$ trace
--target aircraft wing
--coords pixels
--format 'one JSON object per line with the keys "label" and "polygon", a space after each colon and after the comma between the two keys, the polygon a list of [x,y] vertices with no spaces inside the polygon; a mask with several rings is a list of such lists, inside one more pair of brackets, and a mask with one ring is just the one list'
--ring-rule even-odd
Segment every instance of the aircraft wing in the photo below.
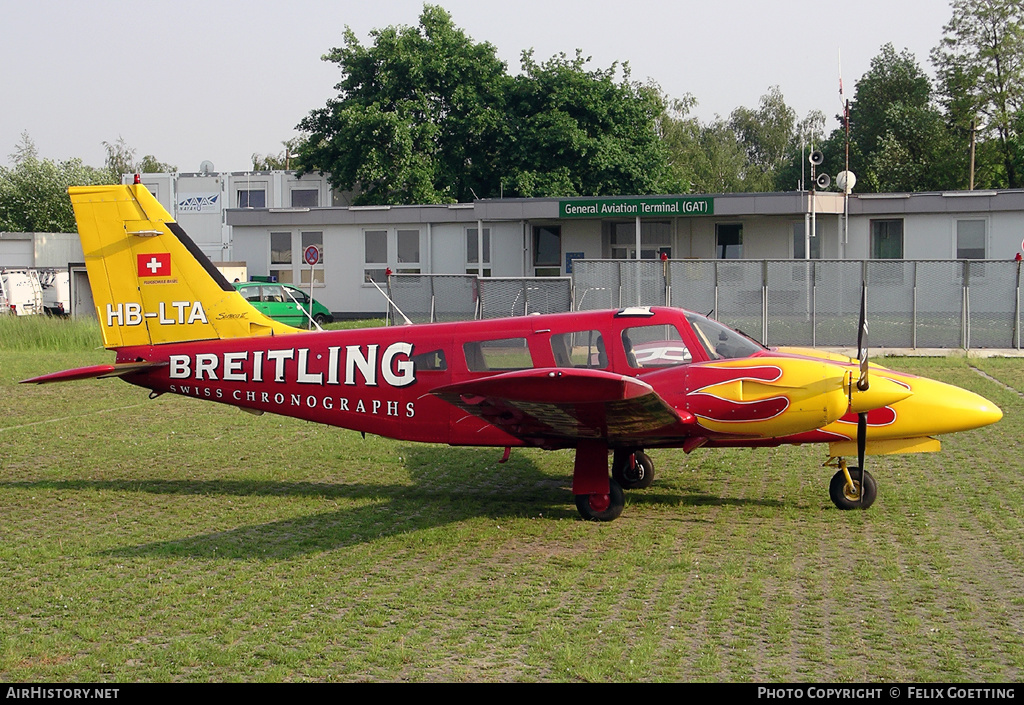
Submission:
{"label": "aircraft wing", "polygon": [[516,371],[449,385],[433,390],[433,394],[515,437],[537,441],[554,439],[567,440],[605,438],[612,442],[635,438],[672,425],[696,423],[694,417],[686,411],[674,409],[661,398],[649,384],[637,379],[603,371],[566,368],[545,368]]}

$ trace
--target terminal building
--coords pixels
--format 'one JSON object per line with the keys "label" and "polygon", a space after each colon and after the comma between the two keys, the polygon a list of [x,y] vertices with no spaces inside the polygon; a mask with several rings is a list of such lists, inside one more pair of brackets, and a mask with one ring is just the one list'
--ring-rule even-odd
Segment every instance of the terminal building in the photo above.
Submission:
{"label": "terminal building", "polygon": [[[867,194],[827,192],[801,192],[563,198],[489,199],[446,205],[353,206],[351,195],[332,190],[326,176],[282,171],[211,173],[142,174],[142,181],[213,262],[240,265],[247,276],[271,276],[280,281],[313,286],[313,295],[340,317],[381,316],[388,305],[372,282],[384,283],[388,273],[475,274],[485,277],[539,277],[572,275],[573,260],[679,259],[830,260],[902,259],[910,260],[1013,259],[1024,245],[1024,190]],[[302,255],[311,244],[319,247],[320,259],[311,268]],[[4,266],[4,239],[0,237],[0,266]]]}

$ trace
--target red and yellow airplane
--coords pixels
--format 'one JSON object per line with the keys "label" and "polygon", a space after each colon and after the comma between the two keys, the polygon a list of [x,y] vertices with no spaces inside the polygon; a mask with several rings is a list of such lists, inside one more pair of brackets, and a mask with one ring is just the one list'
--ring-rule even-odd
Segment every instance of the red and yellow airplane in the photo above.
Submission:
{"label": "red and yellow airplane", "polygon": [[[70,190],[105,346],[116,353],[116,362],[44,375],[23,382],[41,383],[114,376],[152,391],[150,397],[171,393],[233,405],[254,413],[271,412],[402,440],[480,446],[517,447],[576,450],[572,489],[582,517],[609,522],[622,512],[625,490],[650,486],[654,467],[645,450],[654,448],[745,447],[828,442],[830,464],[837,468],[829,495],[840,509],[867,508],[877,495],[876,483],[863,467],[865,454],[938,451],[935,435],[972,429],[999,421],[1002,411],[981,396],[943,383],[879,367],[844,356],[803,349],[768,349],[712,319],[679,309],[647,307],[360,330],[302,331],[273,321],[252,308],[207,259],[143,185],[74,188]],[[858,457],[858,466],[847,466],[844,456]]]}

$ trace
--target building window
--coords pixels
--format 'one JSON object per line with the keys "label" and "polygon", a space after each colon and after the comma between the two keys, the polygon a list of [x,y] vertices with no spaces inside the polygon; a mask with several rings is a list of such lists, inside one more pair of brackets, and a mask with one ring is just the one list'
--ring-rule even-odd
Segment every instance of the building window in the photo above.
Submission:
{"label": "building window", "polygon": [[388,251],[387,245],[388,235],[387,230],[366,230],[364,234],[364,282],[368,283],[372,281],[379,283],[386,281],[387,275]]}
{"label": "building window", "polygon": [[[807,241],[805,237],[805,222],[793,222],[793,259],[807,259],[805,256],[805,245]],[[810,255],[809,259],[821,259],[821,236],[816,236],[810,238]]]}
{"label": "building window", "polygon": [[305,231],[300,233],[301,241],[301,248],[303,255],[309,246],[315,245],[319,251],[319,258],[317,264],[311,268],[305,261],[303,256],[303,260],[300,264],[300,275],[299,280],[305,284],[309,284],[311,275],[314,284],[324,284],[324,273],[325,255],[322,231]]}
{"label": "building window", "polygon": [[403,274],[418,274],[422,272],[420,259],[422,248],[419,229],[398,229],[397,231],[379,230],[364,230],[364,282],[369,284],[371,280],[380,284],[386,280],[389,269],[392,273]]}
{"label": "building window", "polygon": [[716,224],[716,259],[741,259],[743,242],[742,231],[742,224],[738,223],[734,224]]}
{"label": "building window", "polygon": [[397,230],[397,273],[419,274],[421,270],[420,261],[420,230]]}
{"label": "building window", "polygon": [[870,244],[871,248],[870,255],[871,259],[902,259],[904,250],[903,243],[903,219],[894,219],[892,220],[870,220],[871,226]]}
{"label": "building window", "polygon": [[[671,226],[669,222],[653,221],[641,221],[641,259],[659,259],[662,253],[671,258]],[[613,223],[611,237],[611,255],[613,259],[636,259],[636,249],[635,222],[630,222]]]}
{"label": "building window", "polygon": [[266,208],[266,189],[239,189],[237,192],[237,208]]}
{"label": "building window", "polygon": [[292,274],[292,232],[271,232],[270,236],[271,242],[270,265],[269,274],[279,282],[290,283],[294,281]]}
{"label": "building window", "polygon": [[561,276],[561,237],[560,226],[535,226],[533,230],[534,270],[534,276]]}
{"label": "building window", "polygon": [[986,220],[956,220],[956,259],[986,259]]}
{"label": "building window", "polygon": [[295,208],[306,207],[316,207],[319,205],[318,200],[318,189],[295,189],[291,191],[291,206]]}
{"label": "building window", "polygon": [[479,241],[477,228],[467,228],[466,233],[466,274],[477,274],[482,271],[482,276],[491,277],[491,267],[490,228],[482,228],[483,254],[482,262],[478,254]]}

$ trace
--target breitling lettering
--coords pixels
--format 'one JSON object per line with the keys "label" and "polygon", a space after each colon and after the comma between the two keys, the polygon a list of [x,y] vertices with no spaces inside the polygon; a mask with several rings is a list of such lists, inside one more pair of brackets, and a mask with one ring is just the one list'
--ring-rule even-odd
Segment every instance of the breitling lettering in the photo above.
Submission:
{"label": "breitling lettering", "polygon": [[201,302],[173,301],[169,306],[164,302],[159,302],[157,311],[143,311],[141,303],[106,304],[106,327],[123,326],[138,326],[146,319],[154,320],[161,325],[190,325],[198,322],[206,324],[208,320]]}
{"label": "breitling lettering", "polygon": [[252,382],[259,383],[269,379],[276,383],[294,383],[320,386],[335,385],[377,387],[382,385],[397,388],[405,387],[415,382],[415,367],[411,359],[413,346],[405,341],[389,344],[381,353],[379,344],[365,345],[331,346],[326,349],[326,353],[305,348],[293,348],[215,353],[177,354],[169,356],[169,377],[173,380]]}

